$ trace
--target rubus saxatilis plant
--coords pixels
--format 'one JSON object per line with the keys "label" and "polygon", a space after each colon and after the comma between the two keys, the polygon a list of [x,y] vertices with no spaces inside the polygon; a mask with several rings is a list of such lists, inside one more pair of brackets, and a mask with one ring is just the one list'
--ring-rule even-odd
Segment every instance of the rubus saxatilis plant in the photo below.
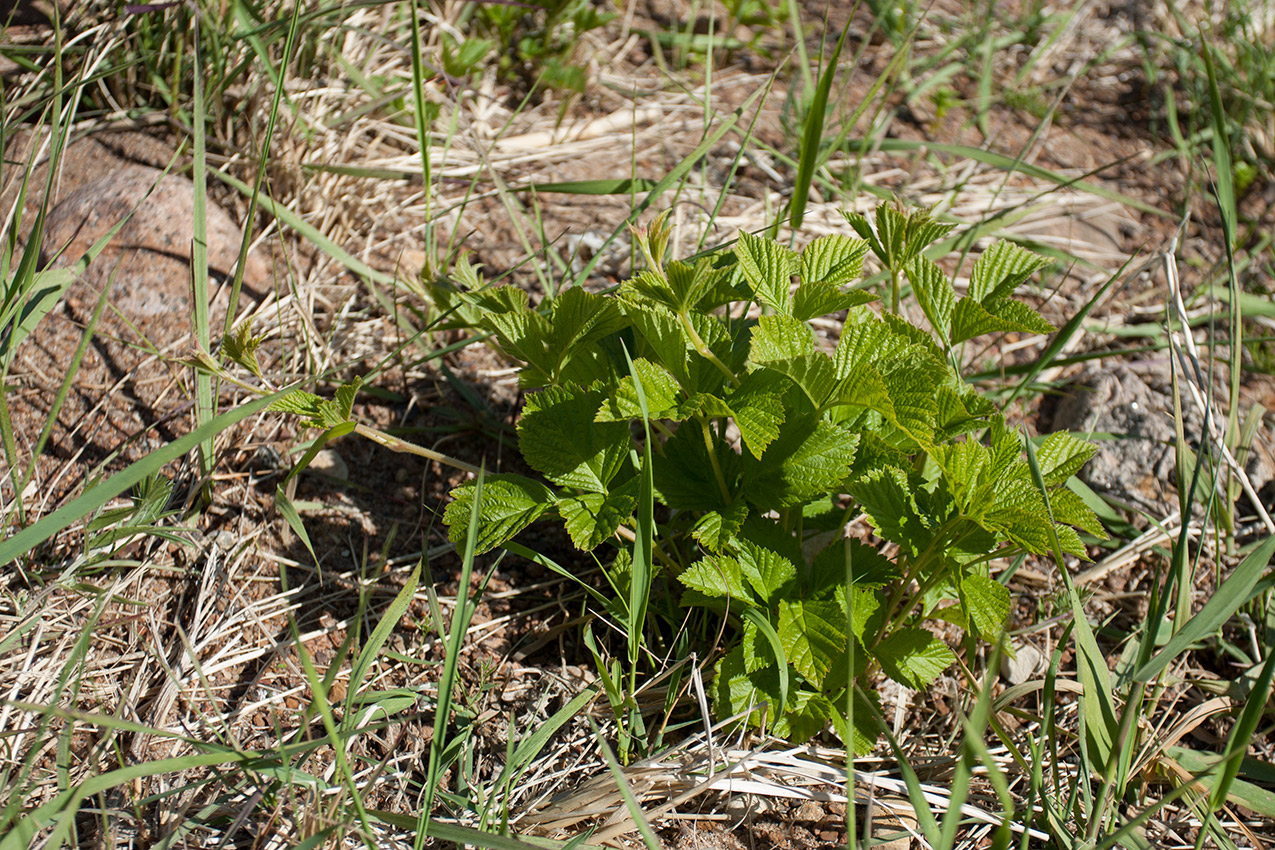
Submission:
{"label": "rubus saxatilis plant", "polygon": [[[609,541],[621,548],[612,575],[619,582],[631,571],[627,543],[638,533],[645,456],[655,505],[652,563],[684,608],[702,607],[727,617],[735,640],[717,663],[714,690],[719,715],[745,714],[751,722],[798,741],[830,728],[848,744],[863,749],[876,739],[873,680],[880,672],[913,689],[927,686],[956,660],[952,649],[924,624],[940,621],[963,630],[969,640],[999,641],[1010,609],[1010,593],[991,573],[992,562],[1024,553],[1086,553],[1076,528],[1103,537],[1101,523],[1065,483],[1092,455],[1092,445],[1066,433],[1051,434],[1035,448],[1043,490],[1024,456],[1023,439],[957,371],[954,346],[984,333],[1053,331],[1051,324],[1011,294],[1048,261],[1008,242],[993,243],[973,265],[967,293],[958,299],[950,278],[921,252],[952,229],[928,214],[887,205],[872,220],[846,216],[858,236],[827,234],[797,253],[773,241],[744,233],[730,250],[686,262],[666,258],[670,233],[663,216],[633,236],[647,266],[611,294],[570,288],[537,310],[516,286],[489,286],[463,261],[453,283],[432,287],[433,298],[454,324],[488,331],[505,354],[521,362],[525,402],[518,428],[520,453],[545,481],[512,473],[486,476],[475,543],[480,551],[500,546],[541,517],[559,517],[577,548],[590,551]],[[930,325],[918,328],[892,309],[874,310],[875,295],[854,287],[870,250],[886,270],[894,305],[904,277]],[[472,482],[456,488],[444,516],[454,541],[466,536],[475,489]],[[844,315],[836,348],[823,343],[810,322],[828,314]],[[862,517],[873,531],[862,540],[845,532]]]}

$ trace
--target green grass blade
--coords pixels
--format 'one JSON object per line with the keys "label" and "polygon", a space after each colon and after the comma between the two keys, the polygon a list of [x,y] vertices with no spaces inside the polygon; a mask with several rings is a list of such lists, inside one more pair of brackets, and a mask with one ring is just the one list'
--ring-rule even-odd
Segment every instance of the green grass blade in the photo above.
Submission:
{"label": "green grass blade", "polygon": [[454,611],[448,634],[447,649],[439,682],[434,727],[434,736],[431,742],[426,781],[426,791],[418,821],[416,845],[420,847],[431,821],[433,800],[442,782],[443,757],[447,742],[447,732],[451,717],[452,693],[457,681],[457,673],[464,637],[475,607],[470,600],[470,586],[478,532],[484,475],[480,473],[476,478],[473,498]]}
{"label": "green grass blade", "polygon": [[[292,211],[263,193],[258,195],[261,206],[271,215],[309,241],[351,271],[371,281],[390,287],[395,286],[396,282],[393,276],[374,269],[356,258],[322,234],[319,230]],[[211,175],[237,190],[246,197],[252,197],[254,192],[253,188],[234,177],[219,171],[212,171]]]}
{"label": "green grass blade", "polygon": [[623,772],[613,752],[603,736],[590,719],[590,723],[594,728],[594,734],[609,769],[615,779],[618,790],[648,850],[661,850],[664,846],[655,834]]}
{"label": "green grass blade", "polygon": [[49,539],[72,524],[97,510],[111,500],[127,491],[148,476],[156,473],[166,464],[181,457],[204,441],[248,417],[263,410],[289,391],[285,390],[256,400],[219,416],[132,464],[123,470],[91,488],[68,504],[58,509],[0,543],[0,566],[7,564]]}
{"label": "green grass blade", "polygon": [[[1081,702],[1085,709],[1083,716],[1087,751],[1095,762],[1106,764],[1111,755],[1118,727],[1110,677],[1104,654],[1098,646],[1084,611],[1078,592],[1065,564],[1057,536],[1051,525],[1051,533],[1058,571],[1066,589],[1073,619],[1077,650],[1077,666],[1084,692]],[[1033,479],[1048,508],[1048,495],[1031,440],[1027,438],[1024,442]]]}
{"label": "green grass blade", "polygon": [[644,431],[639,498],[637,508],[637,527],[633,544],[629,602],[628,628],[630,673],[632,686],[643,645],[643,633],[654,573],[653,554],[654,526],[653,464],[651,448],[652,438],[649,412],[642,381],[635,368],[626,348],[624,352],[641,411]]}
{"label": "green grass blade", "polygon": [[633,209],[611,234],[574,279],[576,284],[586,280],[605,253],[605,248],[632,224],[667,190],[679,181],[729,132],[756,101],[769,91],[769,85],[757,90],[719,124],[715,130],[704,138],[702,142],[667,173]]}
{"label": "green grass blade", "polygon": [[547,182],[548,183],[535,182],[512,188],[513,192],[562,193],[592,196],[599,195],[627,195],[637,192],[650,192],[658,185],[658,181],[648,178],[632,178],[602,179],[575,181]]}
{"label": "green grass blade", "polygon": [[421,574],[421,563],[419,562],[405,581],[404,586],[384,612],[351,668],[347,693],[347,707],[345,725],[348,727],[354,714],[348,708],[381,649],[389,638],[413,600]]}
{"label": "green grass blade", "polygon": [[1244,559],[1231,575],[1221,583],[1202,609],[1167,642],[1162,650],[1133,674],[1132,679],[1139,682],[1148,682],[1189,646],[1214,633],[1244,604],[1253,598],[1254,589],[1275,552],[1275,537],[1268,537]]}
{"label": "green grass blade", "polygon": [[[190,266],[192,281],[193,318],[197,345],[201,351],[211,351],[208,275],[209,271],[207,237],[207,200],[206,121],[202,72],[193,73],[192,131],[193,135],[193,227]],[[196,370],[196,421],[200,427],[213,418],[212,376],[204,370]],[[199,467],[201,476],[207,481],[212,472],[214,448],[213,441],[210,437],[199,446]],[[200,60],[200,19],[197,15],[194,20],[194,34],[192,45],[194,64],[197,69],[202,67]],[[205,492],[205,499],[212,494]]]}
{"label": "green grass blade", "polygon": [[273,137],[276,129],[280,104],[285,90],[284,81],[288,66],[294,54],[303,4],[298,2],[293,8],[279,70],[275,72],[271,65],[264,47],[257,50],[260,59],[271,79],[274,89],[270,110],[261,147],[261,154],[245,220],[244,230],[227,305],[223,333],[230,334],[236,314],[252,238],[252,223],[259,205]]}
{"label": "green grass blade", "polygon": [[821,74],[806,116],[798,167],[792,195],[789,202],[789,223],[794,231],[801,227],[814,171],[821,151],[824,125],[832,83],[837,72],[839,59],[849,31],[851,22],[849,17]]}

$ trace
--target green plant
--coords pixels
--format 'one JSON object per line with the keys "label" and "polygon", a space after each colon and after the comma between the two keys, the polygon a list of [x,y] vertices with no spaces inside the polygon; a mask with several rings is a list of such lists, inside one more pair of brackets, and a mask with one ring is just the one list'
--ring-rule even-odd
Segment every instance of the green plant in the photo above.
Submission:
{"label": "green plant", "polygon": [[477,68],[488,53],[494,49],[501,74],[510,79],[521,79],[530,85],[582,92],[586,82],[585,70],[575,61],[573,55],[578,39],[585,33],[603,26],[615,15],[601,10],[592,0],[532,0],[528,3],[475,3],[471,5],[473,23],[478,36],[459,43],[444,44],[444,56],[448,71],[467,73]]}
{"label": "green plant", "polygon": [[[633,582],[677,579],[680,607],[728,617],[736,640],[717,665],[716,702],[720,715],[742,714],[794,740],[808,738],[830,723],[843,740],[862,748],[876,738],[871,689],[861,686],[855,710],[848,710],[853,684],[867,685],[879,670],[914,689],[925,686],[956,660],[953,651],[923,624],[942,621],[962,629],[969,639],[999,640],[1010,605],[1009,591],[992,576],[992,561],[1018,554],[1062,551],[1085,558],[1077,528],[1102,536],[1097,518],[1064,483],[1092,455],[1092,446],[1068,434],[1051,434],[1036,449],[1045,489],[1034,482],[1021,438],[958,373],[954,346],[984,333],[1052,331],[1052,327],[1011,293],[1048,262],[1007,242],[994,243],[974,265],[968,294],[958,301],[950,279],[922,251],[951,229],[923,213],[882,205],[873,220],[847,215],[862,240],[838,234],[820,237],[799,254],[767,239],[742,234],[733,250],[689,262],[668,260],[665,216],[634,238],[648,266],[610,295],[569,288],[537,312],[519,288],[487,286],[465,265],[457,287],[434,285],[432,295],[454,324],[489,331],[507,355],[522,362],[521,383],[529,391],[518,430],[522,455],[550,484],[512,473],[487,477],[474,541],[480,552],[503,544],[540,517],[557,514],[577,548],[590,551],[617,537],[643,542],[643,474],[658,505],[648,559],[623,549],[608,572],[620,599],[634,599]],[[867,306],[876,296],[847,286],[858,278],[870,250],[897,280],[905,276],[931,327],[919,328],[892,310],[879,315]],[[457,488],[445,515],[453,540],[464,542],[477,488],[472,482]],[[848,310],[835,352],[824,351],[809,321]],[[845,526],[862,515],[878,538],[872,543],[846,538]],[[634,628],[641,610],[618,601],[608,608]]]}

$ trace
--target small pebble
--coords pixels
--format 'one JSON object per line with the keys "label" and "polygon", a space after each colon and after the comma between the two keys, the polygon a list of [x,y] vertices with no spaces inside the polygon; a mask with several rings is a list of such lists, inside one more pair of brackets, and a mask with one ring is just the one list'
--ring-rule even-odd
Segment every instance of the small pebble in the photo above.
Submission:
{"label": "small pebble", "polygon": [[318,473],[336,479],[344,481],[349,480],[349,469],[342,457],[334,449],[326,448],[319,451],[311,461],[308,467],[308,471]]}

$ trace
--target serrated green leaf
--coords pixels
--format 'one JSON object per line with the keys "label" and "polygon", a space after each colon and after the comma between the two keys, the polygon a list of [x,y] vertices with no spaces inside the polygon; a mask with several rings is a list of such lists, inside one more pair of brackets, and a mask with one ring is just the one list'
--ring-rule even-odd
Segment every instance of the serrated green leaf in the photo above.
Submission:
{"label": "serrated green leaf", "polygon": [[[520,384],[525,387],[539,387],[550,383],[556,364],[547,351],[547,344],[552,332],[547,318],[525,306],[505,312],[486,311],[482,317],[483,325],[494,333],[501,348],[511,357],[525,363],[519,375]],[[501,287],[496,291],[503,291],[510,287]]]}
{"label": "serrated green leaf", "polygon": [[781,387],[782,382],[775,373],[759,369],[745,378],[740,387],[729,395],[725,402],[741,434],[745,446],[754,457],[760,458],[770,444],[778,435],[786,415],[783,403]]}
{"label": "serrated green leaf", "polygon": [[264,336],[252,335],[250,322],[245,320],[239,324],[234,334],[224,334],[222,340],[222,351],[229,359],[242,367],[259,379],[264,379],[256,353],[258,349],[264,340]]}
{"label": "serrated green leaf", "polygon": [[767,666],[751,673],[747,671],[741,647],[737,647],[720,660],[716,669],[714,683],[714,702],[717,715],[723,718],[748,712],[747,723],[759,727],[765,719],[773,719],[780,701],[779,672],[772,666]]}
{"label": "serrated green leaf", "polygon": [[1097,450],[1097,446],[1070,433],[1060,431],[1048,435],[1036,448],[1036,455],[1046,487],[1054,487],[1060,485],[1081,469]]}
{"label": "serrated green leaf", "polygon": [[831,358],[822,353],[815,352],[781,360],[776,360],[766,363],[766,368],[789,378],[801,389],[815,409],[820,409],[830,401],[839,388]]}
{"label": "serrated green leaf", "polygon": [[691,536],[711,551],[720,552],[724,550],[733,536],[737,534],[748,514],[747,502],[738,501],[720,511],[708,511],[703,514],[692,529]]}
{"label": "serrated green leaf", "polygon": [[362,377],[357,377],[352,380],[341,385],[335,392],[331,411],[334,415],[334,421],[328,422],[325,427],[334,427],[351,419],[353,403],[362,384]]}
{"label": "serrated green leaf", "polygon": [[825,282],[803,283],[794,293],[793,308],[793,317],[802,321],[850,309],[876,300],[877,296],[864,290],[854,290],[844,291],[834,284]]}
{"label": "serrated green leaf", "polygon": [[554,364],[551,376],[556,380],[568,361],[579,352],[585,352],[600,339],[627,326],[628,320],[614,299],[597,293],[592,293],[578,287],[573,287],[558,295],[551,304],[551,332],[547,340],[547,354]]}
{"label": "serrated green leaf", "polygon": [[968,297],[957,302],[952,319],[951,339],[954,344],[989,333],[1015,332],[1044,334],[1053,332],[1056,328],[1028,306],[1014,299],[992,299],[979,303]]}
{"label": "serrated green leaf", "polygon": [[601,392],[583,390],[577,387],[548,387],[527,396],[522,416],[517,426],[520,449],[528,464],[559,485],[575,487],[592,492],[604,492],[627,458],[631,444],[628,422],[594,422],[603,400]]}
{"label": "serrated green leaf", "polygon": [[[662,459],[656,462],[653,470],[656,495],[663,504],[673,509],[710,511],[726,509],[734,499],[728,494],[724,496],[717,481],[699,428],[682,426],[662,447]],[[733,487],[738,474],[739,456],[732,451],[719,451],[718,456],[728,487]]]}
{"label": "serrated green leaf", "polygon": [[887,256],[887,251],[879,239],[877,234],[865,216],[857,212],[850,212],[842,211],[843,216],[859,236],[867,242],[872,252],[879,258],[884,260]]}
{"label": "serrated green leaf", "polygon": [[973,623],[979,635],[990,642],[995,642],[1003,631],[1010,609],[1011,600],[1009,591],[1005,586],[990,578],[977,574],[963,576],[961,583],[961,602],[968,621]]}
{"label": "serrated green leaf", "polygon": [[841,598],[845,600],[847,606],[846,615],[850,628],[851,633],[862,643],[870,625],[881,608],[881,603],[876,586],[859,584],[855,584],[850,587],[848,594],[842,594]]}
{"label": "serrated green leaf", "polygon": [[850,493],[863,509],[870,522],[882,538],[899,544],[915,555],[924,549],[932,537],[935,519],[922,513],[913,492],[913,488],[905,472],[892,466],[869,471],[850,486]]}
{"label": "serrated green leaf", "polygon": [[760,632],[755,621],[750,619],[745,620],[740,644],[743,650],[744,667],[747,673],[753,673],[775,664],[774,653],[769,648],[765,638]]}
{"label": "serrated green leaf", "polygon": [[565,527],[575,546],[582,551],[591,551],[614,535],[620,524],[632,516],[637,500],[627,493],[612,492],[607,494],[589,493],[574,497],[562,499],[557,506],[564,520]]}
{"label": "serrated green leaf", "polygon": [[750,604],[755,604],[751,595],[746,588],[739,563],[732,557],[724,555],[715,555],[697,560],[678,577],[681,583],[711,598],[727,598]]}
{"label": "serrated green leaf", "polygon": [[1078,528],[1101,540],[1105,540],[1108,536],[1101,521],[1080,495],[1069,489],[1061,488],[1050,492],[1050,507],[1056,521]]}
{"label": "serrated green leaf", "polygon": [[844,327],[833,359],[838,378],[844,378],[853,373],[856,368],[865,364],[875,364],[879,361],[890,359],[908,348],[912,343],[906,336],[902,336],[883,320],[874,314],[847,323]]}
{"label": "serrated green leaf", "polygon": [[878,643],[873,653],[891,678],[912,689],[919,690],[929,685],[957,659],[950,648],[929,631],[919,628],[906,628],[895,632]]}
{"label": "serrated green leaf", "polygon": [[932,327],[942,340],[950,342],[952,314],[955,304],[955,291],[951,282],[940,268],[935,263],[921,254],[907,265],[904,270],[916,298]]}
{"label": "serrated green leaf", "polygon": [[738,563],[743,575],[764,605],[773,605],[796,578],[796,567],[792,562],[775,552],[746,540],[738,542],[735,552]]}
{"label": "serrated green leaf", "polygon": [[859,439],[858,435],[830,422],[820,421],[806,424],[789,423],[761,460],[746,468],[745,494],[751,502],[764,510],[795,506],[814,499],[826,492],[835,489],[849,473]]}
{"label": "serrated green leaf", "polygon": [[968,296],[977,302],[983,302],[991,298],[1003,298],[1009,295],[1036,271],[1048,265],[1051,261],[1011,243],[1003,240],[994,243],[979,256],[972,269]]}
{"label": "serrated green leaf", "polygon": [[[851,238],[841,234],[828,234],[815,239],[801,252],[800,261],[801,288],[814,284],[823,284],[838,287],[859,277],[869,246],[865,240]],[[809,316],[820,315],[825,313],[813,313]],[[800,287],[797,296],[800,301]]]}
{"label": "serrated green leaf", "polygon": [[822,732],[835,718],[840,719],[837,708],[830,699],[822,694],[801,690],[791,699],[782,716],[778,718],[772,730],[775,735],[793,744],[802,744]]}
{"label": "serrated green leaf", "polygon": [[986,422],[986,417],[994,411],[994,406],[978,395],[976,390],[967,386],[962,389],[967,393],[963,398],[953,387],[941,384],[936,393],[936,409],[935,428],[939,437],[950,440],[982,428]]}
{"label": "serrated green leaf", "polygon": [[752,329],[750,341],[749,361],[761,365],[798,358],[804,355],[816,353],[816,342],[813,332],[807,324],[794,318],[790,315],[770,315],[761,317]]}
{"label": "serrated green leaf", "polygon": [[[633,365],[642,383],[650,419],[686,419],[677,408],[680,389],[676,379],[667,369],[645,358],[633,359]],[[642,412],[632,375],[623,377],[617,386],[603,402],[596,416],[598,422],[632,421],[642,418]]]}
{"label": "serrated green leaf", "polygon": [[792,299],[790,293],[793,277],[798,271],[798,256],[789,249],[772,240],[754,236],[742,231],[735,246],[735,253],[741,270],[749,283],[758,302],[784,315],[792,315]]}
{"label": "serrated green leaf", "polygon": [[789,661],[798,672],[816,688],[821,687],[833,664],[846,651],[847,641],[845,616],[841,605],[835,601],[789,601],[781,600],[779,604],[779,620],[778,631]]}
{"label": "serrated green leaf", "polygon": [[937,413],[936,389],[946,375],[944,366],[919,347],[911,347],[878,367],[892,406],[892,423],[922,447],[932,444]]}
{"label": "serrated green leaf", "polygon": [[322,428],[321,407],[323,400],[315,394],[300,390],[294,390],[269,405],[268,410],[294,415],[302,418],[307,426],[312,427]]}
{"label": "serrated green leaf", "polygon": [[[512,474],[494,474],[485,477],[478,519],[478,538],[475,542],[475,553],[485,552],[508,541],[555,505],[555,496],[545,485],[532,479]],[[452,490],[452,502],[446,507],[443,519],[449,527],[449,540],[463,546],[468,528],[476,483],[471,481]]]}

